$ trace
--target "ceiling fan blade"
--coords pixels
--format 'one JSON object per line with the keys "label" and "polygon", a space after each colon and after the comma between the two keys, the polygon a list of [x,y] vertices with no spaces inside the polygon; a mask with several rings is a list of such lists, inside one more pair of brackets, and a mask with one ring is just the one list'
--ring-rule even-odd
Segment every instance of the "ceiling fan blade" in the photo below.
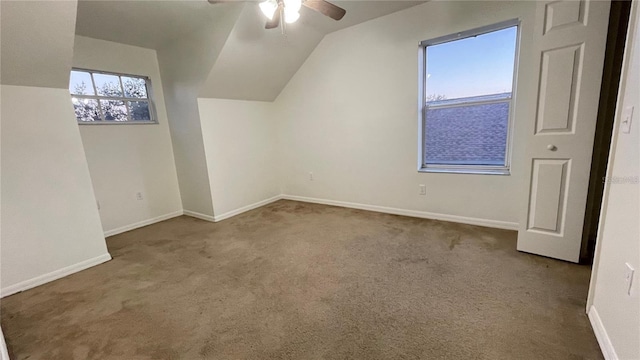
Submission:
{"label": "ceiling fan blade", "polygon": [[268,20],[265,26],[265,29],[271,29],[276,28],[280,25],[280,21],[282,9],[282,3],[279,3],[279,4],[274,14],[272,19]]}
{"label": "ceiling fan blade", "polygon": [[346,10],[331,3],[324,0],[307,0],[303,2],[303,5],[311,9],[321,13],[326,16],[330,17],[335,20],[339,20],[343,18],[346,13]]}

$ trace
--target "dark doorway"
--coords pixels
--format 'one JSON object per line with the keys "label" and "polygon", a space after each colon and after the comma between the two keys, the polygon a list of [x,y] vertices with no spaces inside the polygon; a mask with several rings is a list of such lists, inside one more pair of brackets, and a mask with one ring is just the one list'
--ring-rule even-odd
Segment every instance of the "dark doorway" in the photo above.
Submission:
{"label": "dark doorway", "polygon": [[588,191],[580,259],[581,263],[592,263],[594,255],[598,226],[603,195],[610,147],[613,130],[619,86],[632,0],[613,0],[611,6],[602,81],[593,151],[589,186]]}

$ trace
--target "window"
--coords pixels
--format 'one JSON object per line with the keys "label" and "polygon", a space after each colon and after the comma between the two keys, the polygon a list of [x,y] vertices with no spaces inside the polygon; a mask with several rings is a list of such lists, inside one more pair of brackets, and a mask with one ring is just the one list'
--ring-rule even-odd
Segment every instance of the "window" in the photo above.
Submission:
{"label": "window", "polygon": [[124,124],[157,123],[154,115],[152,103],[150,96],[150,81],[147,77],[76,69],[71,70],[69,89],[77,120],[81,124]]}
{"label": "window", "polygon": [[510,128],[513,109],[514,87],[519,21],[514,20],[477,29],[421,42],[421,80],[420,93],[421,111],[420,171],[433,172],[452,172],[494,174],[509,174]]}

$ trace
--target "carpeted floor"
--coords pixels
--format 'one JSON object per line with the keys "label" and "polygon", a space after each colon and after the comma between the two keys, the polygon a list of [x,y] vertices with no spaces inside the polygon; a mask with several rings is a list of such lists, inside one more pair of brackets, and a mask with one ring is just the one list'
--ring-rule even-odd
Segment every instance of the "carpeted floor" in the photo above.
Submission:
{"label": "carpeted floor", "polygon": [[107,239],[112,261],[37,288],[2,299],[2,324],[13,359],[305,359],[602,359],[601,354],[585,313],[590,268],[516,252],[516,232],[287,201],[281,201],[215,224],[183,216]]}

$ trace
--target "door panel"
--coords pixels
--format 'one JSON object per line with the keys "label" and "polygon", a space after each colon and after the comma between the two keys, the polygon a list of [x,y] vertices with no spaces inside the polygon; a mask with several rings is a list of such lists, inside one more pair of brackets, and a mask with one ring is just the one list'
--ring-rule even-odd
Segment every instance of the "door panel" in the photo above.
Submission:
{"label": "door panel", "polygon": [[553,30],[561,27],[578,23],[584,25],[584,19],[585,1],[556,1],[545,4],[545,34]]}
{"label": "door panel", "polygon": [[[570,160],[566,159],[562,160],[546,159],[535,159],[533,163],[532,180],[531,179],[532,187],[530,202],[531,206],[529,210],[529,223],[528,230],[535,230],[557,235],[562,235],[562,230],[564,223],[564,211],[566,204],[566,193],[567,179],[569,172],[569,166]],[[541,193],[537,192],[544,189]]]}
{"label": "door panel", "polygon": [[577,98],[576,93],[579,86],[581,75],[581,60],[582,44],[544,51],[542,55],[542,65],[538,104],[537,133],[566,132],[573,132],[573,126],[576,113]]}
{"label": "door panel", "polygon": [[525,148],[526,160],[529,164],[526,171],[524,188],[529,190],[523,194],[518,239],[518,250],[574,262],[579,260],[583,224],[604,57],[610,3],[606,1],[568,1],[538,2],[533,40],[534,53],[537,57],[535,68],[538,83],[536,112],[522,125],[528,127]]}

